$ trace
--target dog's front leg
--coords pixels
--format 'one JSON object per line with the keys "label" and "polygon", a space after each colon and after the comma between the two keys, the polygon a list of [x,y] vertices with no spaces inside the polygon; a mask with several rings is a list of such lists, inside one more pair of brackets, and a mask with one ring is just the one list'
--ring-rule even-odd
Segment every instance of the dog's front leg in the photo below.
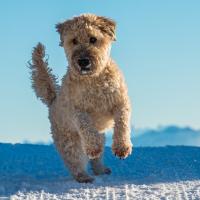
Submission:
{"label": "dog's front leg", "polygon": [[124,103],[120,105],[119,105],[115,108],[114,115],[115,126],[114,127],[113,142],[112,147],[113,153],[121,159],[121,158],[123,159],[130,155],[132,150],[132,145],[130,135],[130,111],[130,107],[129,103]]}
{"label": "dog's front leg", "polygon": [[88,157],[89,157],[89,159],[99,158],[101,155],[103,150],[104,142],[104,141],[101,136],[98,132],[94,126],[91,118],[89,114],[85,112],[76,111],[74,117],[74,121],[75,125],[77,128],[82,141],[83,149]]}

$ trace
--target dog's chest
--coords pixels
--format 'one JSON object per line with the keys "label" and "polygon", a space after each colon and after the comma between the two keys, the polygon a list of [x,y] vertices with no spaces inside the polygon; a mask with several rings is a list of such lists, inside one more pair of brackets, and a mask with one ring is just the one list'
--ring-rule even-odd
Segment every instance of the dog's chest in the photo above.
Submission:
{"label": "dog's chest", "polygon": [[118,90],[117,86],[108,82],[103,82],[105,83],[100,82],[102,83],[93,83],[81,85],[77,85],[73,92],[73,103],[75,107],[81,110],[89,112],[110,112],[115,104],[118,94]]}

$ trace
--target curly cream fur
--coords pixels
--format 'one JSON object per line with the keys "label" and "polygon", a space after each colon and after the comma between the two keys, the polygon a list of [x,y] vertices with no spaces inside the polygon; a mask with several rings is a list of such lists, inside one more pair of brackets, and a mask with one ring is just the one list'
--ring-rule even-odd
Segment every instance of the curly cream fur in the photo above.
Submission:
{"label": "curly cream fur", "polygon": [[[63,46],[69,63],[67,73],[63,78],[61,87],[57,90],[55,79],[51,74],[46,62],[43,61],[44,53],[44,47],[40,44],[34,49],[32,57],[33,61],[32,67],[33,71],[32,75],[33,85],[37,95],[49,106],[49,117],[51,124],[52,135],[56,146],[60,153],[66,165],[70,170],[75,179],[80,182],[90,182],[94,179],[88,175],[85,170],[88,160],[91,160],[92,169],[96,175],[111,172],[101,162],[104,145],[104,134],[105,130],[114,127],[113,142],[112,149],[114,154],[121,158],[125,158],[131,153],[132,147],[130,136],[130,118],[131,108],[126,85],[122,74],[119,69],[110,56],[110,50],[111,44],[115,39],[115,22],[107,18],[89,14],[85,14],[62,23],[57,24],[56,28],[60,35],[61,41],[61,46]],[[81,74],[80,68],[77,64],[77,59],[84,55],[91,59],[91,70],[86,74]],[[96,37],[97,41],[94,45],[89,42],[91,36]],[[77,43],[73,44],[75,38]]]}
{"label": "curly cream fur", "polygon": [[57,81],[56,77],[52,74],[51,75],[51,70],[52,69],[48,68],[48,63],[46,59],[44,62],[45,52],[45,47],[40,43],[38,43],[37,47],[34,48],[32,55],[32,63],[33,64],[29,63],[29,66],[31,70],[32,86],[36,93],[37,97],[39,97],[42,101],[44,103],[48,105],[49,106],[56,97],[56,92],[58,87],[57,85]]}

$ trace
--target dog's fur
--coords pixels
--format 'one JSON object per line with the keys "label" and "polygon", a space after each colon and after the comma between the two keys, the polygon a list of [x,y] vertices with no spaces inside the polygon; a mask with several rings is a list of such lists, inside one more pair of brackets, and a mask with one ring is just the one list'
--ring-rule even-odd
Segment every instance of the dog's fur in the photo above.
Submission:
{"label": "dog's fur", "polygon": [[[55,144],[61,155],[66,165],[70,170],[75,179],[80,182],[90,182],[94,179],[87,174],[85,170],[88,160],[91,160],[91,164],[95,175],[104,174],[108,174],[112,171],[101,163],[101,159],[104,146],[104,130],[114,127],[113,142],[112,149],[114,154],[120,158],[125,158],[131,153],[132,147],[130,136],[130,117],[131,109],[126,86],[122,74],[110,56],[111,43],[115,40],[115,22],[110,19],[90,14],[84,14],[80,16],[56,25],[57,30],[60,35],[61,42],[60,45],[64,47],[65,52],[68,59],[69,66],[67,72],[62,81],[62,85],[58,86],[55,76],[51,74],[51,69],[48,68],[48,62],[44,60],[45,54],[45,47],[40,43],[34,48],[32,55],[32,62],[30,65],[32,72],[32,84],[37,96],[49,107],[49,117],[51,124],[51,130]],[[81,57],[88,57],[91,63],[91,70],[83,73],[76,61]],[[90,37],[95,37],[97,41],[90,42]]]}

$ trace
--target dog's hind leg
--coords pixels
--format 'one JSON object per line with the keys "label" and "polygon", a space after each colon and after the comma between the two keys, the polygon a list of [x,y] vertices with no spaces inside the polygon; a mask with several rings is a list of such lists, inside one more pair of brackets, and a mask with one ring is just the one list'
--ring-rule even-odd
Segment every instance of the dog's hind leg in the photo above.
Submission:
{"label": "dog's hind leg", "polygon": [[66,166],[67,166],[71,173],[74,178],[79,182],[85,182],[83,183],[91,182],[95,179],[94,178],[88,175],[86,171],[88,160],[87,156],[85,155],[82,149],[82,147],[79,135],[75,132],[72,132],[74,133],[68,131],[63,134],[62,133],[54,135],[54,140],[57,147],[63,159]]}
{"label": "dog's hind leg", "polygon": [[[111,172],[111,170],[107,167],[103,165],[102,156],[103,152],[102,150],[101,155],[99,158],[92,159],[90,160],[91,166],[92,169],[95,175],[110,174]],[[102,138],[102,142],[103,140],[102,145],[103,145],[102,149],[103,149],[105,142],[105,136],[103,133],[101,136]]]}
{"label": "dog's hind leg", "polygon": [[96,158],[98,159],[93,159],[89,162],[91,162],[92,169],[95,175],[112,174],[111,173],[111,169],[107,167],[102,164],[102,159],[100,158]]}

